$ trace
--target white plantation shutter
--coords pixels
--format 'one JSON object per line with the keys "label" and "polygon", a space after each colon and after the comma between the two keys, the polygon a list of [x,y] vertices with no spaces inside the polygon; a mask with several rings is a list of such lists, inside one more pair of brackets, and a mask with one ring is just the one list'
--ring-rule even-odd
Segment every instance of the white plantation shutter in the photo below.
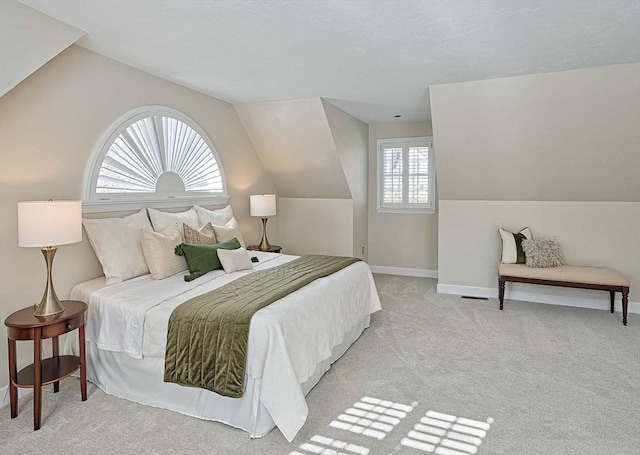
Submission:
{"label": "white plantation shutter", "polygon": [[204,139],[191,127],[182,121],[175,118],[164,116],[151,116],[139,120],[126,128],[110,145],[100,169],[95,191],[99,193],[147,193],[156,191],[156,184],[161,175],[167,172],[173,172],[179,176],[183,183],[186,191],[223,192],[223,183],[219,166],[214,155]]}
{"label": "white plantation shutter", "polygon": [[389,147],[383,149],[383,202],[387,204],[402,203],[403,156],[402,148]]}
{"label": "white plantation shutter", "polygon": [[114,122],[96,148],[86,175],[84,184],[83,211],[89,213],[113,211],[134,210],[144,207],[164,208],[169,207],[183,207],[194,203],[212,205],[222,205],[228,202],[226,183],[221,163],[213,144],[204,131],[184,113],[165,106],[143,106],[125,114]]}
{"label": "white plantation shutter", "polygon": [[417,138],[378,140],[378,211],[385,212],[426,212],[434,210],[435,173],[433,166],[433,159],[432,140],[428,137],[421,137]]}
{"label": "white plantation shutter", "polygon": [[409,155],[408,160],[409,164],[408,177],[408,203],[428,204],[429,200],[429,147],[409,147],[408,153]]}

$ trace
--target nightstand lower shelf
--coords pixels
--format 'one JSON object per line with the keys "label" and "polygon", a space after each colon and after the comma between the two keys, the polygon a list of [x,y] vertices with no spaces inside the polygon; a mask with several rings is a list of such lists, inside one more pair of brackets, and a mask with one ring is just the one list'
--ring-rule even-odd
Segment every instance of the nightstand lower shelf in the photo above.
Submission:
{"label": "nightstand lower shelf", "polygon": [[[41,376],[42,380],[41,385],[45,385],[57,382],[67,377],[76,371],[81,367],[81,362],[80,357],[76,356],[64,355],[66,356],[53,357],[42,360],[41,365]],[[18,372],[14,385],[18,387],[34,387],[35,381],[34,382],[35,365],[31,364]]]}
{"label": "nightstand lower shelf", "polygon": [[[33,388],[34,430],[40,429],[41,423],[42,397],[42,385],[53,384],[53,392],[58,393],[60,381],[80,369],[80,389],[82,402],[87,400],[86,374],[85,335],[84,329],[86,304],[80,301],[65,300],[60,303],[65,311],[46,317],[35,317],[33,304],[17,311],[8,316],[4,322],[7,328],[8,348],[10,413],[12,419],[18,417],[18,388]],[[59,336],[78,329],[79,356],[67,355],[59,355]],[[17,372],[17,355],[16,342],[33,340],[33,363]],[[52,357],[42,360],[42,340],[51,339]]]}

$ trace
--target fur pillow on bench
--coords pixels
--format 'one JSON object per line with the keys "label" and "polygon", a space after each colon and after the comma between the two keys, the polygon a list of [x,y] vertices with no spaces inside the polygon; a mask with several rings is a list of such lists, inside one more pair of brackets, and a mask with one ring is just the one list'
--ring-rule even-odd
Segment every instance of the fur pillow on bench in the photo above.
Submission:
{"label": "fur pillow on bench", "polygon": [[522,247],[525,254],[527,267],[538,268],[546,268],[562,266],[564,263],[559,244],[556,239],[542,239],[532,240],[526,239],[522,241]]}

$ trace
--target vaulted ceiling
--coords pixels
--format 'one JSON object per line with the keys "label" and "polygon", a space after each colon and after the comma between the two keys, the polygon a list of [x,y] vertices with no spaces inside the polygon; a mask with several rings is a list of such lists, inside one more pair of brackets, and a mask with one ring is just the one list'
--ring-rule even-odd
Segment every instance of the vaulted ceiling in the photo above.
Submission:
{"label": "vaulted ceiling", "polygon": [[490,0],[424,1],[415,0],[395,1],[367,0],[318,1],[268,0],[263,1],[141,0],[22,0],[22,3],[86,33],[76,44],[152,74],[235,104],[275,100],[323,97],[366,123],[394,122],[394,115],[402,115],[401,121],[430,120],[428,85],[591,67],[640,60],[640,2],[636,0],[546,0],[524,1]]}

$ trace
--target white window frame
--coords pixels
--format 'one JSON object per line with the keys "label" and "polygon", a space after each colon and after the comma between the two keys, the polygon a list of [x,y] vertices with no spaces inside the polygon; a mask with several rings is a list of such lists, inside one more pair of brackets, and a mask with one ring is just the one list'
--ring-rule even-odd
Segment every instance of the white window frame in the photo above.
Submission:
{"label": "white window frame", "polygon": [[[112,123],[96,144],[85,171],[83,187],[83,213],[93,213],[138,210],[144,207],[160,208],[183,207],[196,203],[200,205],[226,205],[229,199],[226,180],[221,160],[213,143],[204,131],[195,121],[185,114],[173,108],[157,105],[150,105],[137,108],[124,114]],[[219,168],[222,182],[222,192],[189,191],[188,194],[178,194],[172,195],[152,193],[97,193],[96,189],[101,167],[111,145],[118,137],[123,132],[131,125],[142,119],[151,116],[160,116],[171,117],[185,123],[201,136],[213,154]]]}
{"label": "white window frame", "polygon": [[[436,184],[435,160],[433,146],[433,139],[430,135],[426,137],[412,137],[380,139],[377,140],[377,182],[376,209],[378,213],[403,213],[432,214],[436,212],[436,198],[435,196]],[[409,171],[408,160],[408,151],[410,147],[425,147],[429,147],[429,186],[428,203],[410,203],[406,202],[408,195],[408,175]],[[383,200],[383,150],[390,147],[403,149],[403,173],[402,177],[403,183],[403,203],[384,203]]]}

